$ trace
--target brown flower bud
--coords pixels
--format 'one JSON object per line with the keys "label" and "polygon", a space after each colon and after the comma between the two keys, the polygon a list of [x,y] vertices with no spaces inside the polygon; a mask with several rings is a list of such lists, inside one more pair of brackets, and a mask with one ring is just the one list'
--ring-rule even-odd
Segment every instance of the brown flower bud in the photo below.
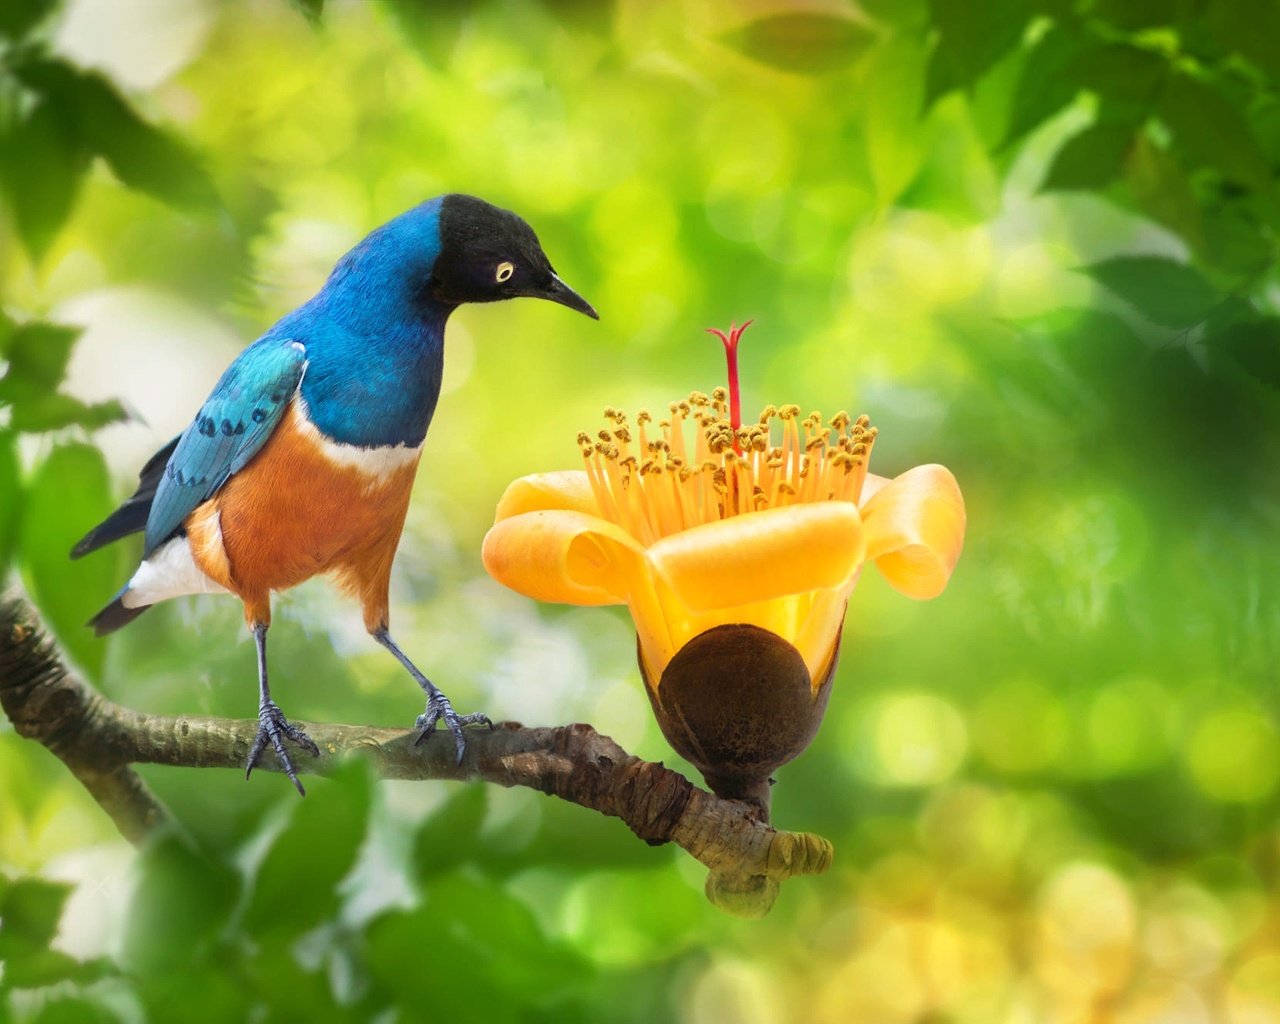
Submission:
{"label": "brown flower bud", "polygon": [[823,680],[815,687],[800,652],[788,641],[767,630],[746,623],[715,626],[693,638],[668,663],[656,688],[648,678],[646,688],[663,734],[674,749],[701,771],[709,787],[719,796],[756,802],[767,820],[770,776],[777,768],[798,756],[813,739],[825,713],[838,653],[839,635]]}

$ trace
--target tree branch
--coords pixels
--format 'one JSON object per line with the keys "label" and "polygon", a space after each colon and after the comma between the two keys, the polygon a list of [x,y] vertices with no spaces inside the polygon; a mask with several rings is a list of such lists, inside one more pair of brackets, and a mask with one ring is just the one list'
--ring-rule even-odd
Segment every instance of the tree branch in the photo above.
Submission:
{"label": "tree branch", "polygon": [[[414,731],[344,725],[308,724],[306,729],[321,750],[320,758],[297,757],[298,769],[318,775],[330,774],[344,757],[354,754],[370,758],[381,777],[398,779],[481,780],[505,786],[525,786],[622,820],[638,837],[653,845],[673,841],[710,869],[706,889],[709,900],[740,916],[761,916],[769,910],[784,879],[827,870],[833,847],[819,836],[774,830],[755,804],[721,799],[660,764],[642,761],[584,723],[541,729],[503,722],[490,731],[471,731],[462,765],[455,764],[453,743],[429,741],[416,746]],[[168,818],[168,813],[130,766],[137,763],[242,769],[257,728],[256,720],[149,716],[107,700],[69,671],[29,604],[12,592],[0,598],[0,703],[19,734],[44,745],[64,762],[130,841],[138,843]],[[259,767],[280,771],[270,749]]]}

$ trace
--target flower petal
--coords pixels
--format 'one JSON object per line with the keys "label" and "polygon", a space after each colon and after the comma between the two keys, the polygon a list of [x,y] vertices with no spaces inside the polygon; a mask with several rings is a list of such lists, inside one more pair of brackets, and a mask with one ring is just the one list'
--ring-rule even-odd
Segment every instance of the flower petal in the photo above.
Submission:
{"label": "flower petal", "polygon": [[829,501],[767,509],[697,526],[658,540],[646,553],[660,577],[694,613],[764,601],[801,592],[842,586],[859,569],[865,549],[860,513],[851,502]]}
{"label": "flower petal", "polygon": [[528,512],[553,509],[571,510],[597,516],[601,513],[585,471],[566,470],[529,475],[513,481],[507,488],[497,506],[495,522]]}
{"label": "flower petal", "polygon": [[892,481],[888,478],[867,472],[858,501],[859,508],[864,507],[871,498]]}
{"label": "flower petal", "polygon": [[542,509],[501,519],[490,529],[483,542],[482,557],[486,569],[499,582],[537,600],[585,605],[625,603],[636,575],[645,571],[641,546],[623,530],[601,518],[578,511]]}
{"label": "flower petal", "polygon": [[917,599],[936,597],[945,587],[962,549],[966,522],[963,498],[955,478],[944,466],[931,464],[915,467],[876,490],[862,508],[868,560],[873,560],[888,582],[902,593]]}
{"label": "flower petal", "polygon": [[803,657],[809,670],[811,682],[815,689],[826,679],[843,626],[849,597],[861,569],[844,587],[815,592],[804,617],[791,640]]}

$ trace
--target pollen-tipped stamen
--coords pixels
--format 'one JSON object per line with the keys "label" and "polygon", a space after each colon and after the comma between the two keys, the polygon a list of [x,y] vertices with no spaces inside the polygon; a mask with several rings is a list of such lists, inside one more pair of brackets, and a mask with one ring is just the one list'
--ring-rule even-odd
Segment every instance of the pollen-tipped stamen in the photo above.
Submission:
{"label": "pollen-tipped stamen", "polygon": [[[826,423],[817,411],[801,419],[799,405],[767,406],[754,424],[743,427],[737,353],[740,339],[752,320],[725,332],[709,328],[722,341],[727,357],[728,387],[716,386],[709,395],[695,390],[683,401],[669,403],[670,419],[658,422],[659,437],[650,438],[653,415],[642,408],[635,417],[636,432],[633,437],[624,412],[610,406],[603,411],[610,428],[577,436],[601,513],[645,544],[681,530],[733,516],[791,504],[836,500],[858,502],[865,480],[867,463],[876,432],[865,415],[853,420],[843,410]],[[692,445],[686,444],[685,423],[693,423]],[[780,436],[775,444],[773,421],[780,421]]]}
{"label": "pollen-tipped stamen", "polygon": [[[589,481],[602,514],[645,544],[690,527],[768,508],[832,500],[858,502],[865,479],[868,459],[877,433],[865,415],[853,420],[843,411],[825,423],[817,413],[800,420],[798,406],[767,407],[754,424],[736,432],[726,415],[723,388],[710,397],[694,391],[685,402],[675,404],[671,419],[657,424],[661,434],[652,435],[653,417],[643,409],[635,418],[635,436],[630,433],[625,414],[611,408],[605,412],[611,429],[578,435]],[[778,438],[773,431],[775,419],[781,422]],[[690,427],[695,432],[692,440],[684,434]]]}

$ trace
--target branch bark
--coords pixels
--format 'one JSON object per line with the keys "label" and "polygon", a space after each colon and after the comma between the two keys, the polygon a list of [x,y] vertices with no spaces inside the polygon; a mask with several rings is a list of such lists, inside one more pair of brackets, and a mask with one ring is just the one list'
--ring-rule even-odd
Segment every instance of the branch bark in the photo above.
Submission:
{"label": "branch bark", "polygon": [[[382,777],[395,779],[480,780],[509,787],[525,786],[622,820],[640,838],[654,846],[673,841],[710,869],[705,892],[713,903],[739,916],[761,916],[771,908],[781,882],[791,876],[824,872],[832,860],[832,844],[819,836],[772,829],[757,804],[718,798],[660,764],[640,760],[585,723],[540,729],[502,722],[491,731],[470,731],[463,764],[455,764],[453,743],[431,742],[416,745],[413,731],[345,725],[306,724],[306,729],[322,751],[320,758],[296,757],[299,771],[327,775],[348,755],[367,756]],[[0,597],[0,704],[20,735],[42,744],[62,760],[131,842],[140,843],[170,816],[130,765],[145,764],[241,770],[257,729],[257,720],[150,716],[107,700],[69,670],[29,604],[13,592]],[[280,771],[272,751],[266,751],[260,769]]]}

